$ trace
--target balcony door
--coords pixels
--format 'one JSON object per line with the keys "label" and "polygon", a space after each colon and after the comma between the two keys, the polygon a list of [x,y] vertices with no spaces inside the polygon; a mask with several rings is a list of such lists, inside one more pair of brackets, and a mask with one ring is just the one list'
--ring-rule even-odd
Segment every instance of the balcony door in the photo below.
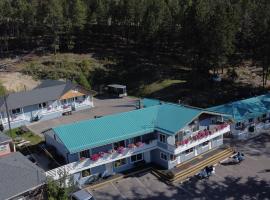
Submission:
{"label": "balcony door", "polygon": [[89,150],[83,150],[85,151],[81,151],[80,154],[80,158],[90,158],[90,154]]}
{"label": "balcony door", "polygon": [[135,144],[139,142],[142,142],[142,137],[140,136],[132,138],[130,140],[131,145],[132,143]]}
{"label": "balcony door", "polygon": [[113,144],[114,149],[117,150],[117,148],[121,146],[124,147],[125,147],[125,141],[123,140],[118,142],[117,142]]}

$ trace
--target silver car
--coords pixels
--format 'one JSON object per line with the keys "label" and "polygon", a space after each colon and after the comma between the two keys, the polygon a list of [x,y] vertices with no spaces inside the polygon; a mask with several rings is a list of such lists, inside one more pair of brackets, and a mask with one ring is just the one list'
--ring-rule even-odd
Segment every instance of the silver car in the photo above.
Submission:
{"label": "silver car", "polygon": [[86,190],[80,190],[76,192],[71,195],[72,200],[95,200],[95,199],[92,195],[91,193]]}

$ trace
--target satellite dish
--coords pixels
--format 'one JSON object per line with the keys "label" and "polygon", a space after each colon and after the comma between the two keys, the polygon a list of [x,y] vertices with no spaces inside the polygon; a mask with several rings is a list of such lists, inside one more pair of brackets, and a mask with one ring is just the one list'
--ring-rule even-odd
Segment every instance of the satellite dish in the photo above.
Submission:
{"label": "satellite dish", "polygon": [[171,145],[175,145],[175,138],[171,136],[170,136],[168,137],[167,138],[167,143]]}

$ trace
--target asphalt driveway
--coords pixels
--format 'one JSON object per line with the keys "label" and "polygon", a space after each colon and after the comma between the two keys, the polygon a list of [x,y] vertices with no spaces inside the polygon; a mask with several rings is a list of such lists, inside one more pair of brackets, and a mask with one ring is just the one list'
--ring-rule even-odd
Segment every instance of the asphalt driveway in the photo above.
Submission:
{"label": "asphalt driveway", "polygon": [[44,131],[62,124],[67,124],[82,120],[90,119],[95,117],[96,116],[101,116],[108,115],[116,113],[124,112],[136,109],[136,105],[138,101],[138,99],[127,97],[123,98],[100,99],[94,98],[94,108],[83,110],[77,112],[73,112],[72,115],[64,116],[55,119],[33,123],[27,126],[33,132],[37,134],[41,134]]}
{"label": "asphalt driveway", "polygon": [[136,200],[140,199],[159,200],[199,199],[218,199],[231,199],[256,199],[263,200],[270,199],[270,134],[268,133],[247,141],[239,143],[237,144],[238,150],[243,152],[246,156],[246,159],[240,165],[216,165],[216,174],[210,177],[209,179],[201,180],[195,177],[192,178],[183,183],[177,183],[173,186],[166,185],[150,173],[141,174],[135,177],[126,178],[117,182],[113,182],[102,187],[92,191],[97,200]]}

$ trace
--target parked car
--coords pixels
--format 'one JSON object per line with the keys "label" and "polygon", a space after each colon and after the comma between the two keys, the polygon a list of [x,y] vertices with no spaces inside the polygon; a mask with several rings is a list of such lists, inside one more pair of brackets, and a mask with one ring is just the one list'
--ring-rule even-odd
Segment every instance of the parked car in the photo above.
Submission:
{"label": "parked car", "polygon": [[76,192],[71,195],[72,200],[95,200],[95,199],[91,193],[86,190],[80,190]]}
{"label": "parked car", "polygon": [[201,179],[208,178],[212,175],[215,174],[215,167],[213,166],[207,166],[199,172],[197,176],[199,176],[197,177]]}

